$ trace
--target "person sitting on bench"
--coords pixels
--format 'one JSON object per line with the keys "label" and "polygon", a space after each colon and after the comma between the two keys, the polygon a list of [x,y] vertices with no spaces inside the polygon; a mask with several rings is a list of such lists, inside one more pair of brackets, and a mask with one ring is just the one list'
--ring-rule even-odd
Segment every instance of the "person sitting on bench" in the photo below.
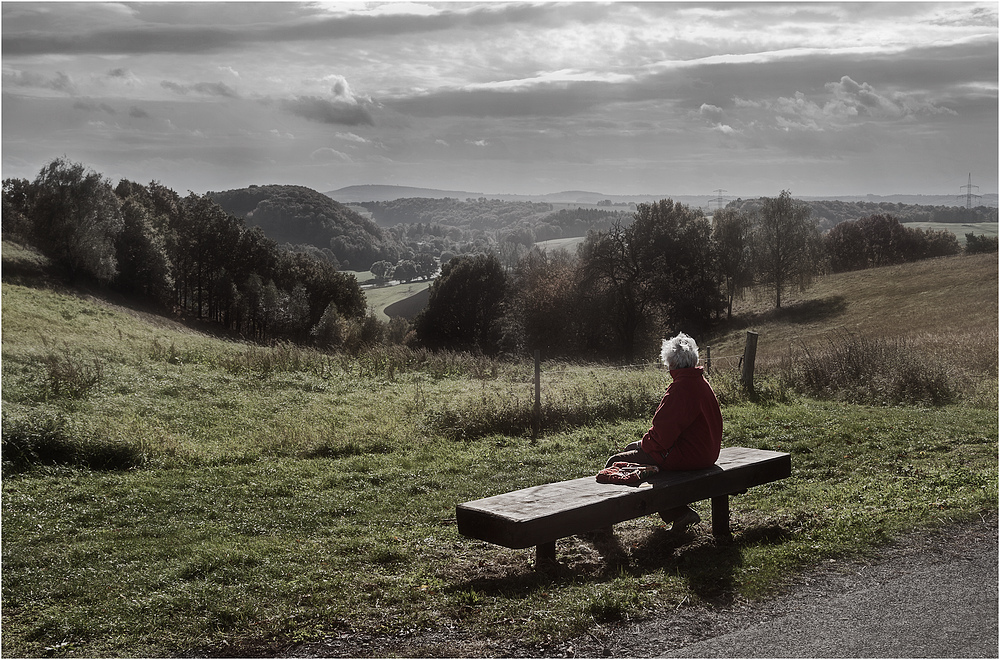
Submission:
{"label": "person sitting on bench", "polygon": [[[606,467],[621,462],[655,465],[661,470],[688,470],[708,468],[715,464],[720,455],[723,424],[721,409],[716,395],[704,376],[703,367],[697,366],[699,357],[697,343],[689,336],[680,332],[676,337],[662,341],[661,360],[668,369],[672,379],[653,417],[652,425],[639,442],[631,443],[608,460]],[[690,525],[700,522],[700,516],[687,505],[659,512],[661,517],[666,523],[673,523],[673,530],[682,531]]]}

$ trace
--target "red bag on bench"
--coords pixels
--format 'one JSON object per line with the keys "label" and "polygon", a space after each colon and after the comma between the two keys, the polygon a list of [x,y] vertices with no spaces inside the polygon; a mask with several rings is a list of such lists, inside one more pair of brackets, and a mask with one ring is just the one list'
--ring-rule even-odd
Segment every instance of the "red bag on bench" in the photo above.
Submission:
{"label": "red bag on bench", "polygon": [[631,485],[639,483],[643,479],[659,471],[658,466],[623,462],[616,462],[610,467],[604,468],[597,474],[596,479],[599,483],[610,483]]}

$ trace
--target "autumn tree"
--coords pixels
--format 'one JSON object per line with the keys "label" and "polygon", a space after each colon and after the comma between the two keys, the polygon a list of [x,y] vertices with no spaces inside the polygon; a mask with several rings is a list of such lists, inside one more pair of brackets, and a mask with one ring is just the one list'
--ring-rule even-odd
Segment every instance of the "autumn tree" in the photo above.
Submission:
{"label": "autumn tree", "polygon": [[712,218],[712,235],[714,243],[718,271],[724,286],[727,309],[727,318],[731,318],[734,298],[741,295],[744,289],[752,283],[753,274],[750,249],[751,225],[751,218],[746,214],[734,209],[718,209]]}
{"label": "autumn tree", "polygon": [[547,357],[567,355],[576,348],[580,313],[578,302],[576,259],[563,250],[548,252],[536,247],[520,260],[514,272],[510,294],[511,314],[523,347],[529,350],[542,350]]}
{"label": "autumn tree", "polygon": [[415,318],[415,328],[420,341],[429,347],[475,350],[494,355],[500,350],[500,322],[507,285],[507,277],[497,257],[491,253],[457,257],[444,265],[440,277],[430,286],[427,307]]}
{"label": "autumn tree", "polygon": [[104,282],[112,280],[118,271],[115,243],[123,228],[120,203],[110,184],[102,175],[60,157],[42,168],[33,185],[31,236],[32,243],[45,254],[65,267],[73,274],[89,276]]}
{"label": "autumn tree", "polygon": [[687,207],[667,199],[651,204],[639,204],[630,226],[615,222],[608,232],[592,232],[580,248],[580,282],[585,302],[597,303],[604,311],[602,318],[613,328],[613,340],[623,360],[634,360],[638,340],[643,332],[662,334],[669,328],[696,332],[707,325],[710,318],[720,309],[722,300],[712,251],[711,226],[705,217]]}
{"label": "autumn tree", "polygon": [[166,238],[153,223],[143,200],[130,196],[121,203],[123,229],[116,239],[116,252],[119,268],[115,283],[116,288],[149,297],[161,304],[168,304],[172,302],[173,286],[172,265],[166,251]]}
{"label": "autumn tree", "polygon": [[33,212],[34,184],[26,179],[9,178],[2,181],[2,210],[3,234],[30,241],[33,221]]}
{"label": "autumn tree", "polygon": [[785,190],[777,198],[763,198],[754,226],[753,239],[753,258],[756,273],[761,282],[773,287],[775,294],[775,307],[780,309],[783,292],[793,283],[805,284],[813,272],[818,251],[819,238],[815,223],[810,220],[810,208],[792,199],[790,192]]}
{"label": "autumn tree", "polygon": [[370,270],[378,283],[383,284],[389,279],[393,271],[393,265],[391,262],[384,260],[380,260],[371,265]]}
{"label": "autumn tree", "polygon": [[393,276],[401,282],[408,283],[417,277],[418,271],[416,264],[412,260],[404,259],[399,262],[393,270]]}

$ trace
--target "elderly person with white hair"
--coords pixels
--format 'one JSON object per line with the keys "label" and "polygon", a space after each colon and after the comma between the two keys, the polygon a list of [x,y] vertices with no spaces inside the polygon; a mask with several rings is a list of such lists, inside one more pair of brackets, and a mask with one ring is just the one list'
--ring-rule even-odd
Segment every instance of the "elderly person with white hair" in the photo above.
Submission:
{"label": "elderly person with white hair", "polygon": [[[652,426],[639,442],[630,443],[625,449],[608,460],[607,468],[618,462],[655,465],[661,470],[690,470],[711,467],[719,457],[723,427],[720,405],[698,362],[698,346],[691,337],[682,333],[662,343],[661,359],[668,369],[672,379],[653,417]],[[673,529],[679,531],[700,521],[698,514],[687,505],[659,513],[664,521],[673,523]]]}

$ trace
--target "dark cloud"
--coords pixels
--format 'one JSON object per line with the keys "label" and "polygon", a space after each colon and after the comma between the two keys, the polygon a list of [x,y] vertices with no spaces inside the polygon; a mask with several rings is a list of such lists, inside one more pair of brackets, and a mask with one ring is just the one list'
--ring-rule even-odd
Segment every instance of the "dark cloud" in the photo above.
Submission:
{"label": "dark cloud", "polygon": [[4,70],[2,76],[3,86],[11,85],[17,87],[39,88],[75,94],[76,88],[69,76],[62,72],[57,72],[52,76],[46,76],[36,72],[26,71]]}
{"label": "dark cloud", "polygon": [[83,100],[78,100],[73,103],[73,108],[77,110],[81,110],[90,112],[95,111],[101,111],[111,115],[117,114],[117,111],[112,107],[105,103],[95,103]]}
{"label": "dark cloud", "polygon": [[365,104],[338,100],[331,100],[318,97],[301,96],[293,99],[287,99],[280,102],[282,108],[293,114],[311,121],[327,124],[344,125],[375,125],[372,116]]}
{"label": "dark cloud", "polygon": [[220,96],[230,98],[240,98],[240,95],[233,89],[224,83],[218,82],[201,82],[188,85],[165,80],[160,83],[162,87],[182,95],[187,95],[193,93],[206,96]]}
{"label": "dark cloud", "polygon": [[150,117],[148,112],[136,106],[131,106],[129,110],[129,116],[133,118],[141,119]]}
{"label": "dark cloud", "polygon": [[[189,26],[146,26],[94,31],[78,34],[53,34],[35,31],[19,34],[5,34],[2,43],[3,57],[51,54],[83,54],[198,53],[233,47],[271,43],[339,39],[363,39],[442,31],[450,29],[482,29],[503,24],[558,20],[562,24],[577,17],[583,20],[598,20],[590,8],[576,8],[571,5],[561,9],[551,6],[514,2],[442,11],[432,15],[376,14],[358,14],[300,20],[285,24],[254,25],[245,27]],[[220,3],[226,11],[242,12],[243,3]]]}

